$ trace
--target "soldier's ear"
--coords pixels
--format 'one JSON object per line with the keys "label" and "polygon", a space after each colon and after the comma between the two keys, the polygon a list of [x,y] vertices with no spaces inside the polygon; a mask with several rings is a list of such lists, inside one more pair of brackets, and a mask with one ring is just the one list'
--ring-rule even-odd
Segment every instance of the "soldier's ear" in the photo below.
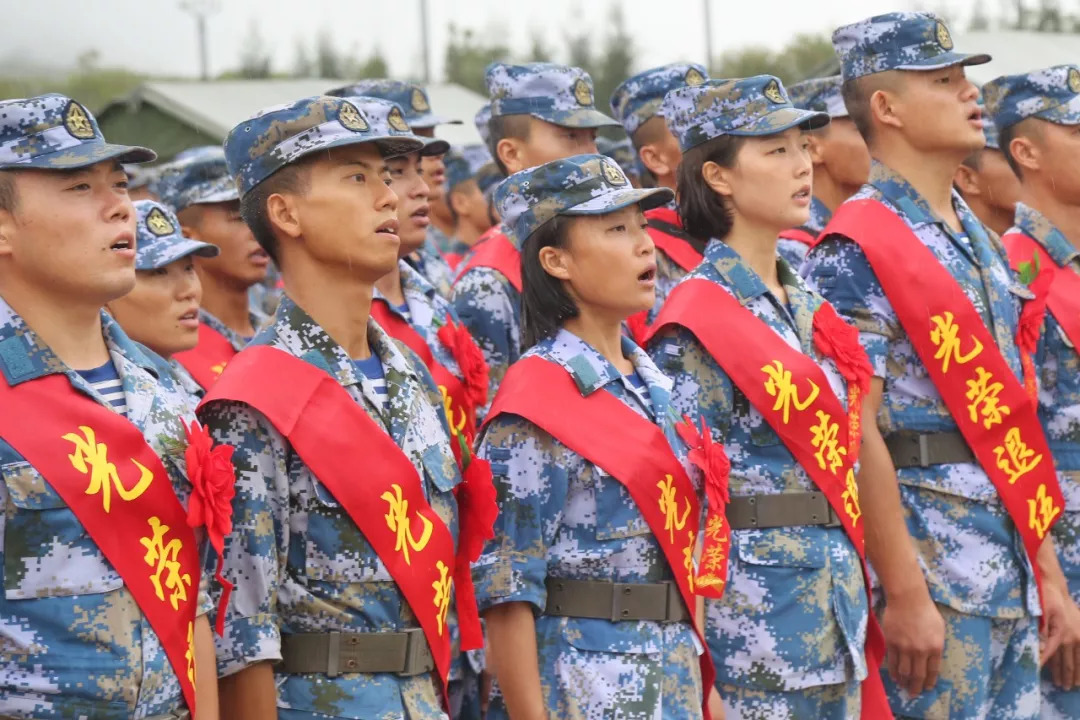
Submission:
{"label": "soldier's ear", "polygon": [[825,161],[824,151],[825,135],[828,131],[828,126],[819,130],[807,132],[805,136],[808,143],[808,148],[811,161],[814,165],[823,165]]}
{"label": "soldier's ear", "polygon": [[638,151],[641,161],[654,177],[664,177],[674,173],[674,169],[668,161],[668,159],[654,144],[645,144]]}
{"label": "soldier's ear", "polygon": [[882,89],[878,89],[873,92],[868,101],[870,112],[876,122],[890,127],[903,128],[903,123],[897,112],[897,108],[892,93]]}
{"label": "soldier's ear", "polygon": [[708,161],[703,164],[701,173],[703,182],[714,192],[725,197],[733,195],[733,190],[731,180],[732,169],[724,167],[712,161]]}
{"label": "soldier's ear", "polygon": [[506,137],[498,141],[496,148],[496,153],[509,174],[511,174],[527,168],[523,161],[523,144],[521,140],[511,137]]}
{"label": "soldier's ear", "polygon": [[1029,137],[1020,135],[1011,139],[1008,146],[1008,152],[1017,165],[1026,170],[1036,171],[1041,170],[1042,148]]}
{"label": "soldier's ear", "polygon": [[270,226],[274,231],[292,239],[299,239],[302,234],[302,227],[300,213],[296,198],[292,193],[285,194],[273,193],[267,197],[265,209]]}
{"label": "soldier's ear", "polygon": [[546,273],[551,276],[560,280],[570,280],[570,273],[568,267],[568,255],[567,250],[548,245],[542,248],[538,251],[538,258],[541,266]]}

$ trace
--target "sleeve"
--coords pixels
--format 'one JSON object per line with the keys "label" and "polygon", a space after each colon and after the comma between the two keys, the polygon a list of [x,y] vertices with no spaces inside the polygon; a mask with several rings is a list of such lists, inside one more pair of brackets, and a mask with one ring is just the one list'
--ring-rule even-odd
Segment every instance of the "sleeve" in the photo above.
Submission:
{"label": "sleeve", "polygon": [[247,406],[233,403],[214,403],[202,412],[202,418],[214,440],[234,446],[233,461],[237,478],[233,509],[233,532],[225,538],[223,575],[234,585],[231,601],[226,611],[223,636],[215,637],[219,676],[228,676],[261,661],[281,660],[278,608],[278,593],[287,558],[289,492],[285,440],[262,416]]}
{"label": "sleeve", "polygon": [[478,410],[478,422],[483,419],[509,366],[520,357],[520,324],[514,296],[516,292],[499,274],[487,268],[474,268],[463,275],[454,286],[451,301],[457,315],[476,341],[489,367],[489,404]]}
{"label": "sleeve", "polygon": [[494,529],[494,539],[489,541],[477,563],[473,564],[473,578],[478,606],[481,612],[496,605],[511,602],[529,602],[537,613],[542,612],[546,603],[547,556],[561,522],[566,501],[570,474],[569,450],[551,436],[521,417],[501,414],[490,424],[480,442],[478,454],[490,461],[499,510]]}
{"label": "sleeve", "polygon": [[904,331],[862,249],[853,241],[831,236],[810,250],[801,272],[810,287],[831,303],[839,315],[851,323],[859,330],[861,343],[866,351],[874,369],[874,375],[881,378],[887,377],[887,361],[891,342],[903,336]]}

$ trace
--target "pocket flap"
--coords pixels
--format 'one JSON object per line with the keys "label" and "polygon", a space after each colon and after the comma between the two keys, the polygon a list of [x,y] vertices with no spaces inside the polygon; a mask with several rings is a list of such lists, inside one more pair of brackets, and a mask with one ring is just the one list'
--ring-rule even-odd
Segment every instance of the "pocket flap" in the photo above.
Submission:
{"label": "pocket flap", "polygon": [[67,507],[65,502],[38,471],[26,461],[4,464],[0,469],[7,489],[10,501],[14,506],[22,509],[37,510],[57,509]]}
{"label": "pocket flap", "polygon": [[733,532],[738,558],[743,563],[760,566],[807,568],[821,569],[826,566],[827,539],[824,528],[810,526],[794,526],[759,530],[737,530]]}

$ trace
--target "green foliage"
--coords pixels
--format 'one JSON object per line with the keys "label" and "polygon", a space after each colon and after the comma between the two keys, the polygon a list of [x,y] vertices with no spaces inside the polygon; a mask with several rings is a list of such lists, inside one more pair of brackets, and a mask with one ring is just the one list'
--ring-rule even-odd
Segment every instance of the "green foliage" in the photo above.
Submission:
{"label": "green foliage", "polygon": [[446,50],[444,68],[445,78],[447,82],[461,85],[483,95],[487,94],[484,78],[484,71],[491,62],[508,59],[510,55],[509,46],[497,40],[487,44],[475,36],[471,29],[460,30],[452,23],[449,27],[449,39]]}
{"label": "green foliage", "polygon": [[712,76],[726,78],[747,77],[760,74],[769,74],[777,76],[786,84],[792,84],[807,78],[834,71],[835,55],[831,42],[826,35],[798,34],[780,52],[772,52],[765,48],[755,47],[724,53],[713,67]]}
{"label": "green foliage", "polygon": [[129,94],[145,80],[145,76],[124,70],[90,68],[72,73],[66,77],[30,77],[12,78],[0,77],[0,99],[27,97],[53,92],[77,99],[95,113],[99,112],[105,105],[112,101]]}

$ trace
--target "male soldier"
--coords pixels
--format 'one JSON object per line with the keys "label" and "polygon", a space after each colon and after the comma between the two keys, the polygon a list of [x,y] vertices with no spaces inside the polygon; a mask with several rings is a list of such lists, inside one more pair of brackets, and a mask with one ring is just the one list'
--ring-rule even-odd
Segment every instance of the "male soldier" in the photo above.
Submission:
{"label": "male soldier", "polygon": [[1012,226],[1020,193],[1020,182],[1010,166],[999,143],[999,133],[992,118],[984,118],[985,147],[975,151],[965,159],[957,169],[954,179],[954,185],[977,218],[987,227],[1002,236]]}
{"label": "male soldier", "polygon": [[596,141],[599,152],[615,161],[626,175],[634,188],[641,188],[643,179],[636,151],[628,137],[615,141],[601,137]]}
{"label": "male soldier", "polygon": [[470,145],[457,150],[453,150],[446,156],[447,188],[445,198],[454,223],[454,235],[445,253],[446,260],[455,268],[468,251],[492,225],[489,210],[489,189],[499,182],[499,175],[487,148],[482,145]]}
{"label": "male soldier", "polygon": [[828,113],[832,121],[828,125],[808,135],[809,149],[813,166],[813,192],[810,216],[805,226],[783,233],[778,243],[778,250],[793,269],[798,270],[810,245],[827,224],[837,207],[861,188],[869,175],[870,159],[866,145],[847,112],[841,93],[842,80],[839,75],[825,78],[811,79],[794,85],[789,91],[792,102],[797,108]]}
{"label": "male soldier", "polygon": [[[667,126],[663,114],[663,99],[668,92],[679,87],[701,85],[708,79],[706,68],[696,64],[671,64],[642,72],[621,83],[614,91],[610,103],[615,117],[619,119],[631,140],[643,165],[655,180],[656,186],[676,190],[676,171],[682,159],[679,143]],[[639,341],[644,328],[653,321],[673,287],[690,271],[700,263],[706,239],[694,239],[683,231],[676,207],[655,208],[646,213],[649,233],[657,247],[656,302],[652,310],[645,315],[632,318],[628,324],[632,333]]]}
{"label": "male soldier", "polygon": [[210,483],[193,488],[186,478],[198,472],[185,458],[185,422],[194,420],[191,407],[170,380],[162,361],[129,339],[101,308],[131,290],[135,282],[135,215],[120,162],[148,162],[156,157],[151,150],[107,144],[91,114],[77,102],[55,94],[0,102],[0,444],[0,496],[6,512],[1,526],[5,592],[1,600],[0,716],[7,718],[187,719],[197,698],[199,720],[218,717],[212,641],[200,579],[199,539],[188,525],[188,499],[219,520],[220,499],[204,494]]}
{"label": "male soldier", "polygon": [[859,494],[866,521],[866,548],[881,585],[880,612],[887,648],[886,690],[897,716],[921,718],[1037,718],[1040,604],[1035,582],[1041,577],[1042,609],[1050,634],[1042,653],[1051,654],[1059,640],[1063,604],[1059,588],[1064,582],[1051,542],[1041,541],[1063,505],[1049,450],[1021,377],[1022,360],[1016,344],[1024,288],[1015,285],[999,242],[986,231],[951,187],[956,166],[984,143],[977,88],[965,77],[964,66],[988,62],[990,56],[956,53],[946,25],[930,13],[890,13],[839,28],[832,37],[842,65],[844,102],[873,159],[868,185],[840,207],[804,265],[804,273],[841,315],[856,325],[875,372],[862,416],[879,420],[863,424]]}
{"label": "male soldier", "polygon": [[[506,175],[577,154],[596,153],[596,128],[619,124],[595,109],[591,77],[583,69],[548,63],[514,65],[496,62],[486,69],[486,83],[492,100],[488,143],[500,171]],[[514,238],[500,226],[491,230],[465,260],[453,287],[452,302],[458,314],[481,348],[489,368],[489,404],[508,367],[518,359],[522,350],[520,335],[521,287],[520,238]],[[486,407],[479,411],[481,419]]]}
{"label": "male soldier", "polygon": [[173,208],[180,222],[184,237],[218,246],[220,254],[215,257],[200,257],[195,260],[203,294],[200,315],[199,343],[193,350],[177,353],[174,358],[186,368],[203,388],[209,388],[235,353],[244,347],[268,318],[250,306],[249,289],[265,280],[271,261],[270,256],[259,245],[240,215],[239,195],[225,165],[224,158],[219,148],[214,152],[201,152],[176,162],[164,170],[159,186],[163,202]]}
{"label": "male soldier", "polygon": [[[1000,131],[1001,151],[1021,183],[1020,200],[1016,205],[1015,224],[1003,239],[1013,266],[1030,289],[1047,295],[1048,312],[1039,337],[1035,360],[1039,373],[1039,414],[1050,443],[1065,501],[1065,511],[1053,530],[1072,600],[1080,599],[1080,433],[1080,357],[1077,353],[1080,341],[1080,278],[1080,140],[1080,68],[1072,64],[996,79],[983,87],[988,109]],[[1043,672],[1043,718],[1049,720],[1080,717],[1080,650],[1076,643],[1080,622],[1075,602],[1069,601],[1066,638]]]}
{"label": "male soldier", "polygon": [[[418,85],[393,80],[380,79],[362,81],[327,92],[332,96],[366,96],[384,99],[397,104],[403,110],[404,120],[419,137],[434,138],[435,126],[447,124],[462,124],[462,120],[450,119],[437,115],[432,111],[427,93]],[[443,255],[450,242],[453,227],[445,213],[441,215],[431,213],[430,208],[424,219],[428,222],[426,242],[407,259],[446,298],[450,297],[454,273]],[[429,190],[429,203],[442,205],[444,201],[446,172],[442,153],[431,153],[423,158],[423,175]]]}
{"label": "male soldier", "polygon": [[452,491],[460,480],[442,412],[442,397],[420,360],[369,318],[373,285],[396,266],[399,248],[397,206],[386,159],[420,150],[425,143],[410,132],[397,105],[358,98],[313,97],[269,109],[234,127],[225,140],[226,157],[241,196],[241,213],[257,239],[280,267],[286,292],[271,323],[229,364],[200,409],[213,435],[232,438],[236,447],[238,525],[234,538],[226,545],[227,569],[239,584],[218,650],[223,716],[236,719],[348,717],[442,719],[441,699],[450,661],[449,592],[455,565],[456,504]]}

